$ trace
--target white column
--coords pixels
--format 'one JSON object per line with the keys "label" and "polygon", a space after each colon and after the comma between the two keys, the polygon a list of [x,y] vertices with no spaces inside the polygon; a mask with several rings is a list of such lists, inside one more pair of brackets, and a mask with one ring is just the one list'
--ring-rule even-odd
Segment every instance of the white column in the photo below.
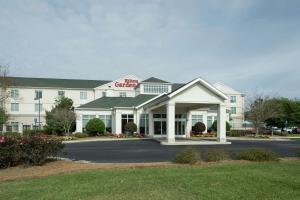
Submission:
{"label": "white column", "polygon": [[18,132],[21,134],[23,134],[23,123],[19,123],[18,126]]}
{"label": "white column", "polygon": [[226,106],[222,104],[221,104],[219,105],[218,106],[218,114],[217,118],[218,116],[217,125],[217,140],[220,142],[226,142]]}
{"label": "white column", "polygon": [[77,115],[76,122],[76,132],[82,133],[83,126],[82,121],[82,115],[80,114],[81,115]]}
{"label": "white column", "polygon": [[186,130],[186,137],[189,138],[190,138],[190,135],[192,127],[192,121],[191,112],[189,111],[187,111],[187,115]]}
{"label": "white column", "polygon": [[137,133],[140,133],[140,113],[137,111],[135,111],[134,114],[134,121],[137,126]]}
{"label": "white column", "polygon": [[148,112],[149,120],[149,136],[152,137],[154,136],[154,127],[153,112],[151,111]]}
{"label": "white column", "polygon": [[175,103],[170,103],[170,101],[167,105],[167,142],[170,143],[174,143],[175,141]]}
{"label": "white column", "polygon": [[5,133],[6,131],[6,124],[1,125],[3,126],[3,128],[2,132]]}
{"label": "white column", "polygon": [[204,132],[205,133],[207,133],[207,112],[203,112],[202,119],[203,123],[205,124],[205,128],[206,128]]}
{"label": "white column", "polygon": [[122,117],[122,113],[120,111],[116,110],[115,115],[115,124],[114,122],[115,126],[115,134],[121,134],[122,132],[122,119],[121,121]]}

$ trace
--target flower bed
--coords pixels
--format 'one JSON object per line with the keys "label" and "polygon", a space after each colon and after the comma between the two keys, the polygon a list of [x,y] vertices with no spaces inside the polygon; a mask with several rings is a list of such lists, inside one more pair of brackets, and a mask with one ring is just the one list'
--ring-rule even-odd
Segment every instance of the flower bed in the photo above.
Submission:
{"label": "flower bed", "polygon": [[31,165],[38,165],[42,164],[50,157],[56,157],[62,150],[64,146],[62,143],[62,140],[52,137],[45,135],[25,136],[19,137],[0,135],[0,168],[5,168],[13,166],[20,164]]}

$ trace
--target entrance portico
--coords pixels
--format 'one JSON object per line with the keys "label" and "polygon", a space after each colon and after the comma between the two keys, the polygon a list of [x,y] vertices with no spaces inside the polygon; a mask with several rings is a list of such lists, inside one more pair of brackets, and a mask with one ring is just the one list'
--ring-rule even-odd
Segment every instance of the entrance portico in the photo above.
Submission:
{"label": "entrance portico", "polygon": [[[170,143],[175,143],[176,139],[182,137],[189,138],[192,127],[191,113],[196,110],[215,110],[217,114],[217,141],[221,143],[226,143],[226,121],[227,117],[226,110],[225,100],[227,100],[227,96],[223,94],[219,91],[214,88],[211,88],[210,85],[201,79],[196,79],[183,87],[169,94],[164,95],[161,97],[145,106],[144,107],[149,115],[149,124],[150,128],[149,135],[153,137],[166,137],[166,142],[172,144]],[[156,113],[160,113],[165,116],[164,122],[166,126],[166,135],[162,134],[158,136],[155,124],[155,117]],[[185,119],[181,120],[177,116],[181,116],[185,116]],[[185,130],[184,135],[181,135],[183,126]],[[160,128],[163,129],[163,126]]]}

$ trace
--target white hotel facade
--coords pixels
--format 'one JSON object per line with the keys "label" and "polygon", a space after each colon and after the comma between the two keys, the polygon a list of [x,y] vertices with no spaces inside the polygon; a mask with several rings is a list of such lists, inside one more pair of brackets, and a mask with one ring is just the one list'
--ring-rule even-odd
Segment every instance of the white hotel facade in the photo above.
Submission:
{"label": "white hotel facade", "polygon": [[[7,124],[2,127],[3,131],[23,132],[23,130],[35,128],[39,123],[39,110],[40,112],[40,124],[45,126],[45,111],[50,110],[54,105],[56,99],[63,96],[73,99],[77,119],[76,122],[76,132],[84,132],[86,124],[89,120],[96,117],[102,119],[106,125],[106,129],[112,133],[119,134],[124,132],[124,125],[128,122],[132,121],[136,123],[138,128],[138,133],[143,133],[151,137],[166,137],[170,143],[174,141],[176,137],[189,137],[193,125],[199,121],[203,122],[206,126],[208,130],[216,119],[218,123],[218,141],[226,141],[226,120],[230,123],[234,129],[241,129],[244,119],[244,98],[243,94],[221,83],[211,84],[201,78],[197,78],[185,84],[176,84],[161,80],[153,77],[143,80],[133,75],[129,75],[114,81],[92,80],[59,79],[39,78],[10,77],[10,86],[8,89],[10,93],[10,97],[6,103],[6,108],[9,118]],[[35,99],[36,93],[41,93],[43,97],[39,101]]]}

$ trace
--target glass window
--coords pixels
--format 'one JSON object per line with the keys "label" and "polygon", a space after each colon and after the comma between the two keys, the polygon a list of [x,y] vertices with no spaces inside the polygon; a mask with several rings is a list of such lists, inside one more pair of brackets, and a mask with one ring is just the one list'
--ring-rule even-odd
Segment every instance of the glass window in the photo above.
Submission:
{"label": "glass window", "polygon": [[236,114],[236,107],[231,107],[230,110],[230,114]]}
{"label": "glass window", "polygon": [[214,119],[214,117],[212,116],[207,116],[207,128],[210,129],[213,123]]}
{"label": "glass window", "polygon": [[140,133],[143,134],[148,134],[149,132],[149,115],[147,114],[141,114],[140,117]]}
{"label": "glass window", "polygon": [[19,90],[17,89],[12,89],[11,92],[11,98],[15,98],[13,99],[19,98]]}
{"label": "glass window", "polygon": [[169,93],[168,92],[168,85],[155,85],[145,84],[144,87],[144,93],[153,94]]}
{"label": "glass window", "polygon": [[232,103],[236,103],[236,96],[230,96],[230,102]]}
{"label": "glass window", "polygon": [[19,103],[11,103],[11,111],[14,112],[18,112],[19,110]]}
{"label": "glass window", "polygon": [[85,91],[81,91],[80,94],[80,99],[82,100],[86,100],[87,98],[87,92]]}
{"label": "glass window", "polygon": [[122,133],[125,133],[125,125],[129,122],[133,122],[134,120],[134,115],[132,114],[122,114],[122,121],[121,119],[122,125]]}
{"label": "glass window", "polygon": [[35,104],[35,112],[38,112],[41,111],[39,112],[43,111],[43,107],[42,104],[36,103]]}
{"label": "glass window", "polygon": [[99,119],[103,121],[105,125],[106,131],[112,132],[111,131],[112,119],[111,115],[99,115]]}
{"label": "glass window", "polygon": [[192,115],[192,126],[193,126],[198,122],[203,122],[203,116],[201,115]]}
{"label": "glass window", "polygon": [[58,91],[58,97],[63,98],[61,97],[65,97],[65,91]]}
{"label": "glass window", "polygon": [[126,92],[120,92],[119,96],[122,97],[126,97],[126,95],[127,97]]}
{"label": "glass window", "polygon": [[82,126],[85,130],[86,125],[90,119],[92,119],[96,117],[95,115],[83,115],[82,118]]}
{"label": "glass window", "polygon": [[11,122],[11,131],[14,132],[18,132],[19,130],[18,131],[19,127],[19,123],[17,122]]}
{"label": "glass window", "polygon": [[35,99],[42,99],[42,90],[35,90]]}

